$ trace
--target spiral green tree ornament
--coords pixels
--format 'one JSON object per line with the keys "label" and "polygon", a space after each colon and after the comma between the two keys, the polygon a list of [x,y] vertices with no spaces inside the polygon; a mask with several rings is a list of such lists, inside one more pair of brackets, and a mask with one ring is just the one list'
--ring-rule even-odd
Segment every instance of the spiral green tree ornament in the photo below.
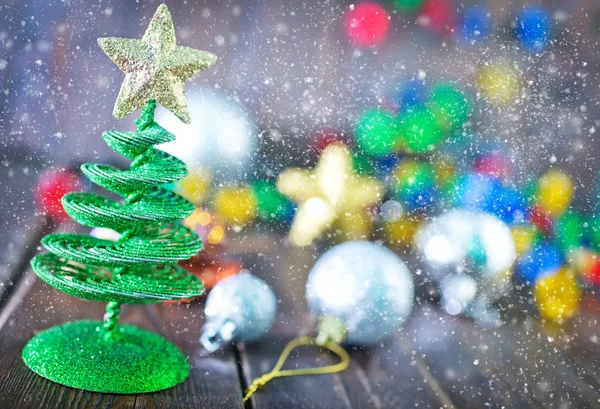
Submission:
{"label": "spiral green tree ornament", "polygon": [[122,117],[143,106],[142,114],[135,132],[107,131],[101,135],[110,148],[131,160],[130,169],[124,170],[97,164],[83,164],[82,171],[91,182],[122,197],[118,202],[93,193],[69,193],[61,200],[68,215],[83,226],[111,228],[121,234],[117,241],[105,240],[81,234],[50,234],[41,241],[48,252],[32,259],[32,268],[40,278],[52,286],[75,297],[108,303],[103,321],[79,321],[66,323],[43,331],[30,340],[23,350],[23,361],[37,374],[64,385],[97,392],[124,393],[144,393],[169,388],[185,380],[189,372],[189,365],[184,355],[170,342],[151,332],[118,322],[121,304],[143,304],[182,299],[201,295],[204,289],[201,281],[178,266],[176,262],[195,256],[203,247],[199,237],[179,222],[194,212],[193,204],[162,186],[183,178],[187,173],[184,162],[154,147],[176,138],[153,120],[157,101],[172,111],[184,122],[190,122],[184,95],[184,82],[197,72],[204,70],[214,63],[216,58],[213,54],[176,46],[174,27],[167,6],[160,5],[142,40],[107,38],[99,39],[100,46],[126,74],[115,108],[115,116]]}

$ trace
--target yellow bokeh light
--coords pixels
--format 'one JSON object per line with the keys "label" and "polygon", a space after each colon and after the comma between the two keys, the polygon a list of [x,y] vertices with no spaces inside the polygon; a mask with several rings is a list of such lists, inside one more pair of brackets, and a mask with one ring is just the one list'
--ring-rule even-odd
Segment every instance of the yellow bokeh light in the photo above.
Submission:
{"label": "yellow bokeh light", "polygon": [[505,105],[514,101],[518,98],[521,91],[521,83],[518,74],[514,68],[507,64],[495,63],[488,66],[483,67],[477,72],[476,80],[478,87],[483,97],[491,103],[498,105]]}
{"label": "yellow bokeh light", "polygon": [[223,218],[226,223],[231,224],[244,225],[249,223],[255,219],[257,214],[257,200],[251,187],[243,186],[237,187],[223,187],[217,190],[214,199],[214,209],[217,214]]}
{"label": "yellow bokeh light", "polygon": [[542,176],[539,181],[536,199],[537,203],[544,213],[551,217],[558,217],[566,211],[570,205],[574,194],[574,187],[570,176],[561,170],[555,169],[551,169]]}
{"label": "yellow bokeh light", "polygon": [[515,243],[515,247],[517,255],[521,255],[527,252],[531,247],[536,237],[536,228],[531,225],[519,225],[521,226],[516,226],[511,229],[512,236]]}
{"label": "yellow bokeh light", "polygon": [[387,242],[394,246],[409,247],[413,245],[414,237],[421,223],[421,218],[411,215],[405,215],[396,221],[390,222],[385,222],[383,226],[384,234]]}
{"label": "yellow bokeh light", "polygon": [[209,194],[212,182],[212,175],[208,170],[202,169],[192,169],[188,174],[188,175],[179,181],[177,189],[181,195],[195,204],[199,204],[204,202]]}
{"label": "yellow bokeh light", "polygon": [[581,294],[580,288],[574,273],[569,268],[563,267],[555,274],[551,276],[541,278],[536,283],[534,291],[534,299],[539,312],[542,317],[559,323],[573,316],[578,311]]}

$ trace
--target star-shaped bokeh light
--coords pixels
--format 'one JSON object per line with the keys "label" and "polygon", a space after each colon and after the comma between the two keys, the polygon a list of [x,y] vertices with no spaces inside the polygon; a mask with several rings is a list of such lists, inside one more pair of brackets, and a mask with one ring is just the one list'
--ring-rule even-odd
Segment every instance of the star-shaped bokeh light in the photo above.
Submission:
{"label": "star-shaped bokeh light", "polygon": [[216,62],[217,57],[212,53],[193,49],[176,45],[175,30],[170,12],[165,4],[161,4],[158,8],[141,40],[110,37],[97,40],[102,49],[126,75],[118,96],[114,109],[113,115],[118,118],[122,118],[145,105],[150,100],[154,100],[172,112],[185,123],[190,123],[190,118],[184,93],[184,82],[190,79],[193,75],[206,69]]}
{"label": "star-shaped bokeh light", "polygon": [[357,175],[353,169],[353,162],[351,153],[347,148],[341,145],[330,145],[323,152],[317,165],[314,170],[302,169],[289,169],[280,174],[277,184],[280,191],[298,204],[298,209],[289,233],[290,242],[296,246],[307,246],[327,230],[341,217],[347,214],[354,214],[364,210],[378,201],[382,198],[384,189],[382,184],[377,179]]}

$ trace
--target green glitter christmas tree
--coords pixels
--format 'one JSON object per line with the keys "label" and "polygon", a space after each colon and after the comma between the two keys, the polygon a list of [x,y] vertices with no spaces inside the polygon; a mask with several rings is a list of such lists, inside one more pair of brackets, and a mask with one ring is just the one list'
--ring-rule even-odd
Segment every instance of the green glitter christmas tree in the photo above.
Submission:
{"label": "green glitter christmas tree", "polygon": [[23,361],[37,374],[64,385],[92,391],[116,393],[138,393],[155,391],[171,387],[185,380],[189,372],[189,365],[184,355],[172,344],[158,335],[136,327],[117,323],[121,304],[143,304],[182,299],[201,295],[204,289],[201,281],[178,266],[177,261],[191,258],[201,250],[202,243],[196,234],[183,226],[180,221],[195,211],[193,204],[161,186],[182,179],[187,173],[185,163],[153,146],[174,140],[175,136],[153,121],[157,101],[187,123],[189,119],[184,92],[184,82],[217,61],[213,54],[176,45],[175,32],[170,13],[165,5],[160,5],[142,39],[103,38],[99,40],[100,47],[126,74],[115,106],[114,115],[120,118],[143,106],[136,132],[107,131],[101,136],[112,149],[131,160],[130,169],[124,170],[97,164],[84,164],[81,170],[92,182],[123,197],[122,201],[114,201],[93,193],[69,193],[61,199],[66,212],[76,221],[85,226],[110,228],[121,234],[118,242],[76,234],[50,234],[41,241],[48,252],[32,259],[33,269],[40,278],[57,289],[80,298],[108,303],[104,321],[79,321],[66,323],[43,331],[30,340],[23,350]]}

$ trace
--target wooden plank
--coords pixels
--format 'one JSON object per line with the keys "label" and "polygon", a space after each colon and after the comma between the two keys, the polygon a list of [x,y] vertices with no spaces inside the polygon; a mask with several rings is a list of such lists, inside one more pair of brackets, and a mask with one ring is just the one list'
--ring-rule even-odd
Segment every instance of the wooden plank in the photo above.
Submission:
{"label": "wooden plank", "polygon": [[489,337],[500,346],[497,340],[502,338],[509,341],[513,355],[513,362],[526,376],[532,395],[546,406],[582,408],[596,408],[600,403],[600,385],[597,380],[587,374],[586,370],[575,361],[567,356],[562,349],[548,339],[548,335],[544,334],[534,320],[530,319],[502,327],[494,331],[494,337]]}
{"label": "wooden plank", "polygon": [[3,353],[0,357],[0,407],[13,409],[38,407],[51,409],[76,408],[133,408],[136,396],[115,395],[94,393],[61,386],[35,374],[26,367],[21,358],[21,351],[27,340],[33,336],[35,332],[66,321],[87,318],[101,318],[105,307],[100,303],[86,302],[68,296],[35,279],[33,273],[29,272],[22,285],[31,289],[14,295],[22,297],[18,299],[12,298],[0,318],[0,349]]}
{"label": "wooden plank", "polygon": [[29,262],[36,252],[39,247],[40,240],[47,234],[56,228],[56,223],[50,219],[45,217],[36,217],[23,228],[12,226],[8,226],[9,228],[3,237],[5,241],[4,246],[0,251],[0,311],[5,302],[10,298],[11,291],[16,287],[26,271],[28,272]]}
{"label": "wooden plank", "polygon": [[343,379],[348,376],[359,380],[345,383],[346,389],[350,395],[352,390],[358,389],[355,385],[360,382],[366,390],[370,392],[373,406],[362,406],[358,405],[353,407],[373,407],[385,409],[408,408],[454,408],[454,405],[446,394],[437,387],[437,383],[431,374],[421,364],[401,340],[393,340],[382,345],[366,349],[351,349],[352,364],[357,367],[356,374],[342,374]]}
{"label": "wooden plank", "polygon": [[[287,409],[291,408],[304,409],[351,409],[352,405],[341,378],[340,374],[304,376],[274,379],[255,393],[251,399],[251,407],[257,409],[263,408],[276,409]],[[291,339],[270,336],[256,343],[246,345],[240,344],[240,355],[244,376],[248,383],[272,369],[285,345]],[[308,348],[299,348],[291,354],[283,368],[302,368],[329,365],[335,363],[335,358],[324,352],[320,352],[314,347]]]}
{"label": "wooden plank", "polygon": [[200,330],[204,320],[203,309],[203,304],[196,300],[189,303],[166,303],[149,306],[143,310],[157,328],[157,332],[181,347],[188,358],[191,366],[190,376],[185,382],[171,389],[157,393],[139,395],[135,404],[136,409],[149,408],[175,408],[180,409],[197,408],[218,409],[243,408],[242,397],[242,387],[240,383],[238,364],[233,353],[233,346],[209,355],[202,348],[199,342]]}
{"label": "wooden plank", "polygon": [[508,323],[498,328],[484,330],[479,328],[471,329],[467,343],[472,346],[478,345],[487,351],[483,359],[489,366],[495,367],[502,378],[506,380],[520,395],[536,402],[538,406],[546,408],[590,408],[597,407],[599,397],[596,391],[573,371],[573,362],[569,359],[555,346],[543,341],[546,337],[537,327],[532,319],[523,319],[522,317],[513,319]]}
{"label": "wooden plank", "polygon": [[554,343],[560,347],[568,357],[572,359],[582,369],[576,374],[589,384],[597,385],[600,380],[600,356],[598,352],[600,340],[600,301],[595,295],[589,294],[583,297],[581,304],[581,310],[574,318],[561,325],[552,322],[536,323],[540,331],[546,335],[548,342]]}
{"label": "wooden plank", "polygon": [[[459,408],[511,407],[526,408],[537,407],[537,403],[524,399],[500,374],[493,363],[493,359],[482,361],[487,356],[484,349],[478,354],[473,353],[480,344],[472,334],[476,334],[478,330],[472,322],[447,315],[433,307],[425,306],[417,309],[403,331],[406,341],[409,342],[416,358],[422,360],[439,385]],[[471,336],[470,341],[464,338]]]}
{"label": "wooden plank", "polygon": [[482,332],[494,331],[489,329],[484,329],[476,327],[470,319],[458,317],[450,317],[454,322],[457,328],[454,335],[459,343],[470,352],[473,362],[477,362],[490,377],[496,379],[498,383],[502,385],[503,393],[509,396],[513,400],[518,402],[517,407],[545,408],[538,400],[531,397],[527,389],[523,389],[522,385],[528,383],[520,371],[516,371],[514,367],[505,367],[504,365],[511,362],[511,356],[501,349],[490,347],[488,341],[485,340]]}
{"label": "wooden plank", "polygon": [[25,288],[32,283],[30,291],[23,291],[19,300],[11,300],[0,319],[4,324],[0,329],[0,345],[3,353],[0,359],[0,407],[15,408],[105,408],[241,408],[241,390],[235,361],[231,352],[218,357],[202,357],[196,336],[183,336],[194,332],[199,323],[201,308],[197,305],[192,319],[185,318],[190,306],[156,306],[150,307],[164,312],[158,315],[158,321],[146,312],[148,306],[123,306],[121,321],[162,333],[182,348],[189,357],[193,368],[191,375],[184,383],[169,390],[150,394],[134,395],[119,395],[92,393],[58,385],[34,374],[25,366],[20,357],[21,350],[25,343],[35,332],[66,321],[86,318],[101,319],[106,304],[81,300],[57,291],[34,277],[33,273],[29,273],[28,278],[21,284]]}
{"label": "wooden plank", "polygon": [[[381,347],[377,346],[369,349],[350,348],[352,362],[347,370],[334,376],[333,381],[319,380],[325,376],[314,376],[306,388],[319,388],[314,390],[285,390],[284,386],[275,390],[282,397],[272,398],[272,389],[260,392],[264,395],[252,400],[252,407],[271,407],[271,405],[291,405],[289,394],[294,393],[303,396],[310,395],[327,396],[328,402],[333,407],[345,407],[349,404],[353,408],[380,408],[419,407],[428,408],[453,407],[447,396],[441,397],[444,393],[434,390],[431,373],[423,375],[420,369],[412,365],[410,354],[399,342],[393,342]],[[254,375],[258,376],[271,369],[266,362],[274,364],[285,345],[284,340],[289,340],[295,336],[306,334],[314,330],[316,323],[307,311],[303,295],[308,271],[319,253],[313,248],[300,248],[279,246],[261,249],[260,258],[246,258],[246,265],[257,269],[258,274],[270,284],[280,298],[278,303],[279,313],[273,328],[270,332],[270,337],[273,347],[261,349],[259,345],[240,346],[246,384],[251,383]],[[313,349],[303,351],[305,362],[316,362],[319,358],[322,366],[338,359],[330,355],[320,354]],[[337,390],[332,393],[322,389],[339,387],[340,381],[345,393]],[[309,408],[320,403],[309,400],[305,400],[302,404]],[[292,379],[287,384],[291,388],[297,387]],[[272,387],[270,382],[265,389]],[[312,396],[304,399],[315,399]]]}

